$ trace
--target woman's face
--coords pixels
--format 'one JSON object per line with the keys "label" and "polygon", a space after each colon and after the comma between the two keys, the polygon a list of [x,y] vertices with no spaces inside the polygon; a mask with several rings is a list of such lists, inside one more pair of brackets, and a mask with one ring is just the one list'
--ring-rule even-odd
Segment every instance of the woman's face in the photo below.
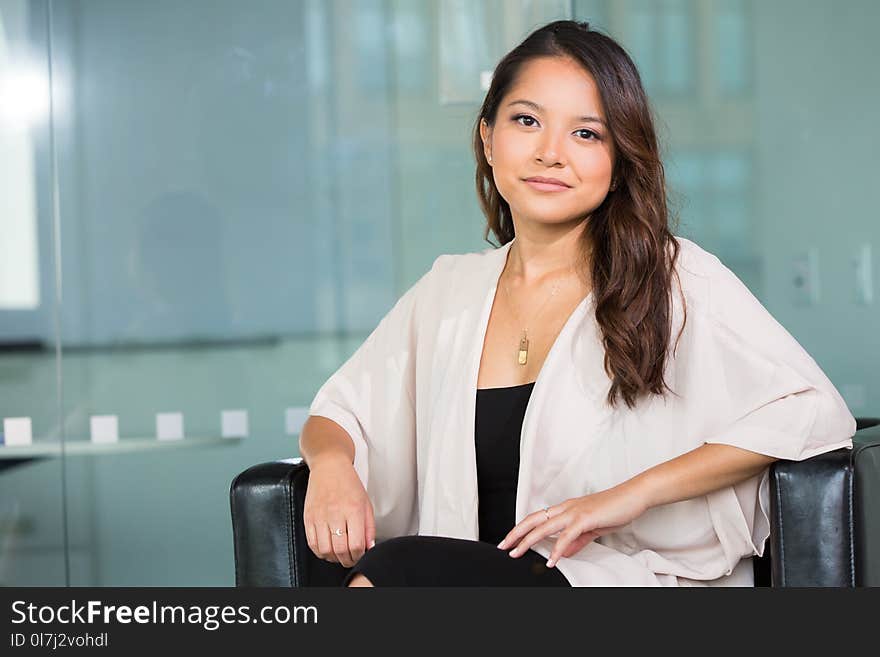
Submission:
{"label": "woman's face", "polygon": [[[502,197],[506,200],[517,223],[557,224],[583,219],[603,202],[610,188],[615,152],[600,96],[593,76],[569,58],[545,58],[534,59],[523,66],[519,76],[499,104],[494,127],[481,121],[480,130],[487,159],[493,170],[494,181]],[[562,182],[562,186],[527,182],[532,177],[554,178]]]}

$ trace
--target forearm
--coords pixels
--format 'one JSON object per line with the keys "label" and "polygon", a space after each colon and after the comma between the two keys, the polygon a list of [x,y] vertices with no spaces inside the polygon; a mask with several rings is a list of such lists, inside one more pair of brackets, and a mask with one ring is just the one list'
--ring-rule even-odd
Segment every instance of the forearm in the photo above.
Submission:
{"label": "forearm", "polygon": [[621,485],[642,496],[648,508],[701,496],[740,482],[754,476],[770,465],[776,458],[724,444],[705,444],[696,449],[644,471]]}
{"label": "forearm", "polygon": [[312,471],[318,462],[327,461],[346,460],[350,465],[354,463],[355,449],[353,441],[342,427],[328,418],[321,416],[309,416],[300,433],[299,444],[300,454]]}

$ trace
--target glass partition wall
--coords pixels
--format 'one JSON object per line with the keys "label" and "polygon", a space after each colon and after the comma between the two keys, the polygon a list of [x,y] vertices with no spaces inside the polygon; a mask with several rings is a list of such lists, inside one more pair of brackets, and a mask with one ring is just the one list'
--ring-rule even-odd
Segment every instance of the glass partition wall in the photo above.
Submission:
{"label": "glass partition wall", "polygon": [[876,174],[877,132],[868,117],[880,88],[869,18],[880,18],[880,7],[866,0],[832,11],[832,2],[721,0],[266,0],[244,3],[231,0],[0,0],[0,418],[0,585],[214,586],[235,583],[228,492],[232,477],[254,463],[298,456],[297,437],[314,393],[439,254],[488,249],[473,186],[472,124],[496,61],[536,26],[561,17],[588,21],[618,38],[636,59],[658,116],[678,231],[722,258],[818,361],[858,416],[877,414],[875,273],[865,269],[880,236],[866,192]]}

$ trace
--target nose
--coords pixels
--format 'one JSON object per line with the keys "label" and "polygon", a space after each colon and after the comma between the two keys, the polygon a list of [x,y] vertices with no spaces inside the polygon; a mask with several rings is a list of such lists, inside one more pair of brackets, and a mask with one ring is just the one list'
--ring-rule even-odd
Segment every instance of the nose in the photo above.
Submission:
{"label": "nose", "polygon": [[535,155],[536,161],[546,166],[554,166],[563,163],[563,158],[559,144],[560,137],[548,130],[544,132],[538,145]]}

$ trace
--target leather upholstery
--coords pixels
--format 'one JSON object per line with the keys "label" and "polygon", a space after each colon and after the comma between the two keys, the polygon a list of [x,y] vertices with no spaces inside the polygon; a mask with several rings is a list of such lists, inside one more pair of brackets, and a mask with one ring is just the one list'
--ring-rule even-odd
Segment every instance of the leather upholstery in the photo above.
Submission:
{"label": "leather upholstery", "polygon": [[[799,462],[775,461],[770,469],[771,531],[763,557],[754,559],[756,586],[823,586],[844,587],[880,585],[880,419],[863,418],[858,421],[853,450],[839,449]],[[340,586],[349,568],[317,558],[308,546],[301,519],[310,469],[300,458],[257,464],[240,473],[231,483],[230,496],[234,540],[236,585],[272,587]]]}
{"label": "leather upholstery", "polygon": [[[844,587],[880,585],[880,461],[880,426],[875,425],[859,430],[853,440],[854,450],[839,449],[799,462],[780,461],[773,464],[771,472],[771,534],[769,540],[772,582],[774,586],[823,586]],[[868,425],[871,420],[861,420],[862,426]]]}

